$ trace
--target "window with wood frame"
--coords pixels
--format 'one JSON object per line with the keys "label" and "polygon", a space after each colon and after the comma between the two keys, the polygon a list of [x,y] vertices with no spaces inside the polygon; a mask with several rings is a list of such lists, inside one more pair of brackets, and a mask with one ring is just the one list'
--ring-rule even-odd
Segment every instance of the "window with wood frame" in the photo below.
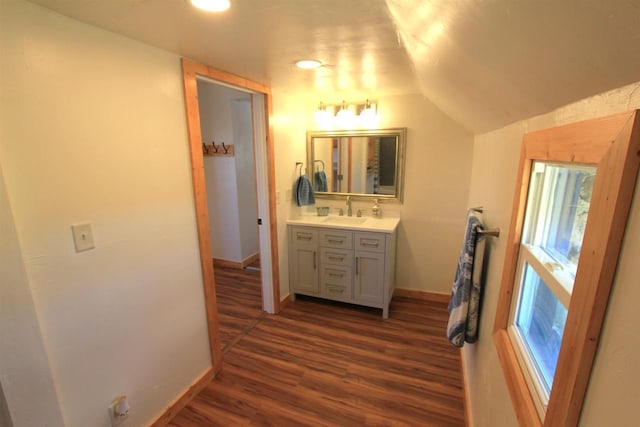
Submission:
{"label": "window with wood frame", "polygon": [[507,250],[494,328],[494,341],[518,419],[522,426],[577,426],[591,371],[637,177],[640,160],[640,127],[636,111],[525,134],[523,140]]}

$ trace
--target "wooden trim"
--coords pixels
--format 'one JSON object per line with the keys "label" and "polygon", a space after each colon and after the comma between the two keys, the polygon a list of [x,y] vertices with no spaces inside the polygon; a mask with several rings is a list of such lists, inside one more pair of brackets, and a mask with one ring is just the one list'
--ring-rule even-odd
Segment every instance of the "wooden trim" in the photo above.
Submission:
{"label": "wooden trim", "polygon": [[352,141],[352,137],[348,137],[347,159],[347,193],[351,193],[352,191],[352,145],[353,145]]}
{"label": "wooden trim", "polygon": [[255,260],[259,259],[259,253],[257,253],[248,257],[240,262],[228,260],[217,258],[212,258],[213,266],[216,267],[222,267],[238,269],[244,269],[248,265],[255,261]]}
{"label": "wooden trim", "polygon": [[280,302],[280,309],[283,310],[292,302],[292,298],[291,294],[289,294],[283,298]]}
{"label": "wooden trim", "polygon": [[169,424],[174,417],[199,393],[212,381],[215,376],[215,372],[213,368],[209,368],[198,378],[175,400],[168,407],[157,419],[150,424],[150,427],[163,427]]}
{"label": "wooden trim", "polygon": [[267,135],[267,154],[268,190],[270,222],[271,262],[274,312],[279,313],[281,309],[280,306],[280,283],[279,264],[278,241],[277,207],[276,200],[275,156],[275,145],[273,125],[271,118],[273,114],[272,97],[269,89],[264,90],[265,106],[265,116]]}
{"label": "wooden trim", "polygon": [[192,170],[192,180],[193,184],[200,258],[202,272],[211,361],[214,373],[220,372],[222,365],[221,345],[219,336],[218,315],[216,301],[215,284],[212,261],[208,209],[206,191],[203,155],[201,141],[200,119],[198,106],[196,73],[200,67],[196,64],[183,59],[183,79],[185,95],[185,103]]}
{"label": "wooden trim", "polygon": [[426,301],[434,302],[439,303],[448,304],[450,300],[450,294],[439,293],[427,291],[411,289],[401,288],[395,288],[394,295]]}
{"label": "wooden trim", "polygon": [[461,375],[462,376],[463,400],[463,405],[465,425],[467,427],[472,427],[473,423],[473,420],[471,412],[471,402],[470,393],[467,382],[467,373],[466,368],[464,348],[463,347],[459,349],[460,351]]}
{"label": "wooden trim", "polygon": [[541,425],[507,331],[510,308],[512,301],[531,165],[534,160],[597,164],[597,172],[577,271],[554,381],[544,422],[545,427],[578,425],[581,411],[598,343],[619,254],[640,164],[640,124],[636,111],[530,133],[524,135],[506,254],[499,299],[494,326],[494,340],[520,426],[537,426]]}

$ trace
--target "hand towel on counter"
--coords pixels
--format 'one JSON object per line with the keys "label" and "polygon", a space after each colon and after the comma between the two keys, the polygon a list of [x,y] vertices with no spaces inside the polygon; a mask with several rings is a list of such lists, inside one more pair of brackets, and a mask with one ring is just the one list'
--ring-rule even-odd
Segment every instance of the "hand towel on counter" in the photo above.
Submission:
{"label": "hand towel on counter", "polygon": [[309,179],[306,175],[301,175],[297,180],[295,184],[294,193],[295,199],[298,206],[311,205],[315,203],[315,199],[313,189],[311,183]]}
{"label": "hand towel on counter", "polygon": [[471,343],[476,342],[478,337],[478,321],[481,287],[482,268],[484,252],[484,239],[479,243],[477,230],[484,228],[480,213],[471,209],[468,213],[465,235],[452,289],[451,297],[448,309],[450,314],[447,330],[448,339],[455,347],[462,347],[465,341]]}
{"label": "hand towel on counter", "polygon": [[326,192],[328,191],[328,187],[327,178],[325,172],[323,170],[315,172],[314,177],[315,191]]}

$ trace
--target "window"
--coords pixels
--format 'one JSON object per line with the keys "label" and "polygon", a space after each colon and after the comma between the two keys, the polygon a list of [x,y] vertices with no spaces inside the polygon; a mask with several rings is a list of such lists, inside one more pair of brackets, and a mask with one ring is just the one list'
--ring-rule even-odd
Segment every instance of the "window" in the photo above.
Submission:
{"label": "window", "polygon": [[578,263],[593,187],[596,170],[593,166],[576,166],[569,164],[554,164],[543,162],[534,162],[532,167],[515,284],[515,299],[511,306],[508,331],[520,363],[525,369],[524,375],[539,416],[544,419],[555,373]]}
{"label": "window", "polygon": [[519,420],[526,426],[577,425],[596,349],[599,334],[620,248],[638,169],[640,146],[635,112],[532,133],[524,136],[520,166],[520,175],[515,198],[507,252],[494,328],[494,341]]}

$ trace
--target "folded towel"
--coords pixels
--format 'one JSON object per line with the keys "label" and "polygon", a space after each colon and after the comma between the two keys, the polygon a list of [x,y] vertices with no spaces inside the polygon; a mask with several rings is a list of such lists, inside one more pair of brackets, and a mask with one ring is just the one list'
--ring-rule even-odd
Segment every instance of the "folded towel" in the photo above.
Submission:
{"label": "folded towel", "polygon": [[325,172],[323,170],[315,172],[314,177],[315,191],[326,192],[328,191],[328,187],[327,178]]}
{"label": "folded towel", "polygon": [[448,309],[450,314],[447,330],[448,339],[455,347],[462,347],[465,341],[471,343],[476,342],[478,337],[478,319],[481,289],[481,274],[483,254],[476,255],[476,249],[484,250],[484,245],[477,247],[478,239],[477,228],[484,229],[479,212],[469,210],[468,215],[465,235],[452,289],[451,297]]}
{"label": "folded towel", "polygon": [[303,175],[298,178],[296,182],[294,191],[295,197],[296,202],[298,206],[311,205],[315,203],[314,192],[311,183],[309,179],[306,175]]}

